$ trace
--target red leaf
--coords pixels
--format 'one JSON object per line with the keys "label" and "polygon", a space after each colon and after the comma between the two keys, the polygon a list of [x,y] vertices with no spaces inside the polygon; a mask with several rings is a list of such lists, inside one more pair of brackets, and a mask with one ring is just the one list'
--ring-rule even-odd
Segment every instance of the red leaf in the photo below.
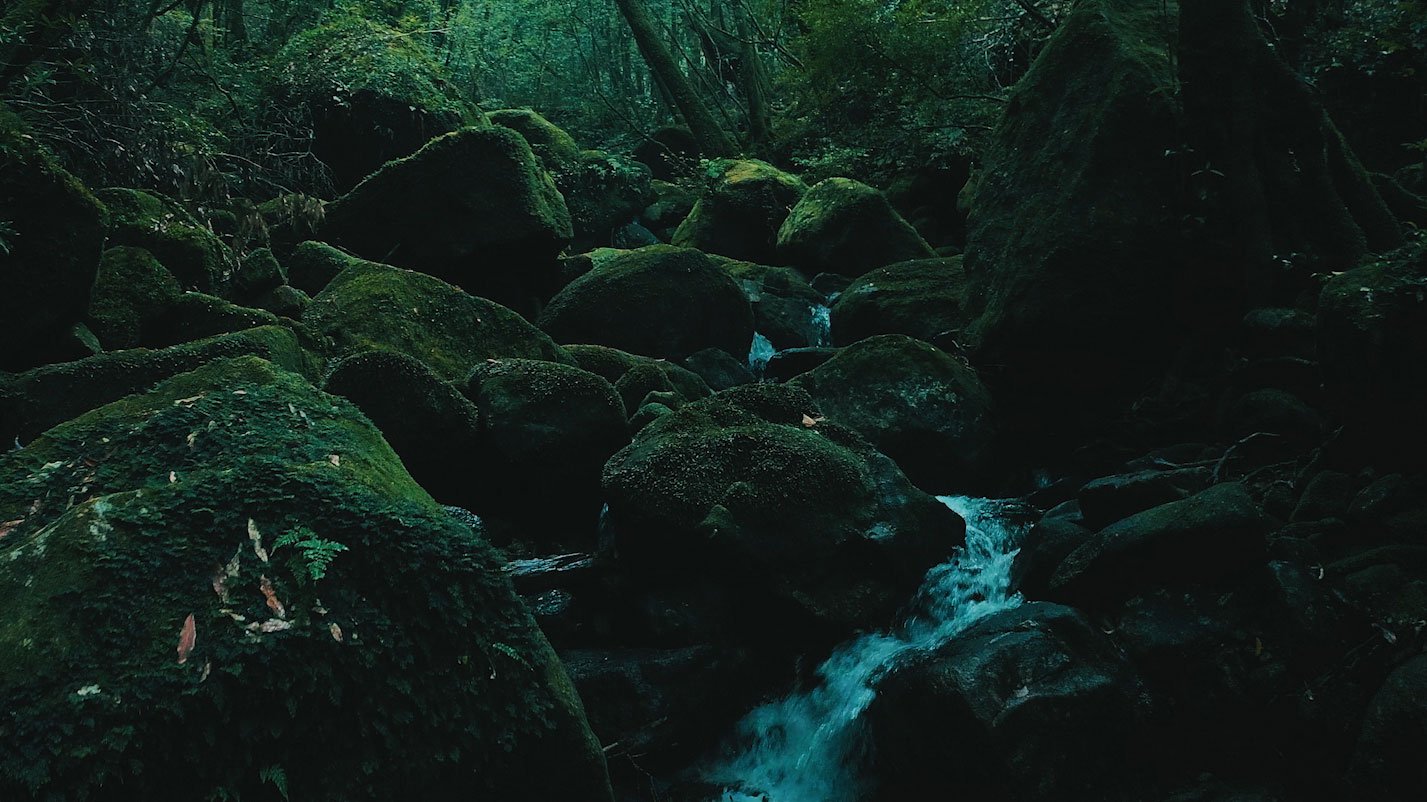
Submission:
{"label": "red leaf", "polygon": [[190,613],[186,618],[183,625],[177,647],[178,663],[184,665],[196,644],[196,624],[194,615]]}
{"label": "red leaf", "polygon": [[270,580],[265,575],[260,577],[260,589],[265,597],[267,605],[279,618],[285,618],[285,609],[282,603],[277,596]]}

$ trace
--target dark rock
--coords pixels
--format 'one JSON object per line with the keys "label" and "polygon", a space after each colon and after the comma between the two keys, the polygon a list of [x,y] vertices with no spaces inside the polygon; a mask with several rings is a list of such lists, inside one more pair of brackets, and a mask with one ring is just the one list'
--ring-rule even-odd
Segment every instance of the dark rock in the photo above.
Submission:
{"label": "dark rock", "polygon": [[115,350],[137,347],[154,339],[172,305],[183,294],[179,282],[146,250],[129,247],[107,249],[103,255],[91,296],[88,317],[91,328],[106,349]]}
{"label": "dark rock", "polygon": [[1052,577],[1060,564],[1066,557],[1093,537],[1093,533],[1076,519],[1061,517],[1052,517],[1049,513],[1030,529],[1014,559],[1011,575],[1012,588],[1032,599],[1041,599],[1049,594]]}
{"label": "dark rock", "polygon": [[641,214],[641,220],[663,242],[671,241],[674,233],[693,208],[698,199],[698,195],[680,185],[656,179],[650,183],[654,199]]}
{"label": "dark rock", "polygon": [[1337,471],[1322,471],[1313,477],[1305,487],[1291,516],[1292,521],[1310,521],[1328,518],[1345,518],[1355,490],[1355,482],[1351,476]]}
{"label": "dark rock", "polygon": [[1116,521],[1159,505],[1181,500],[1208,487],[1212,474],[1206,467],[1174,470],[1144,471],[1101,478],[1090,482],[1081,488],[1078,497],[1086,526],[1094,530],[1098,530]]}
{"label": "dark rock", "polygon": [[849,178],[831,178],[814,185],[794,206],[778,232],[777,251],[780,263],[792,264],[809,273],[830,272],[860,276],[874,269],[898,262],[934,258],[936,254],[911,225],[904,220],[878,190]]}
{"label": "dark rock", "polygon": [[805,390],[828,418],[858,431],[884,453],[893,458],[920,488],[944,492],[985,481],[995,435],[991,398],[972,369],[931,345],[898,335],[882,335],[842,348],[828,362],[791,380],[789,384]]}
{"label": "dark rock", "polygon": [[176,203],[168,199],[136,189],[108,188],[95,193],[109,210],[108,245],[113,246],[131,246],[148,250],[184,287],[210,293],[218,289],[229,269],[229,255],[225,247],[213,232],[201,224]]}
{"label": "dark rock", "polygon": [[1207,581],[1264,564],[1266,540],[1270,524],[1241,484],[1227,482],[1180,501],[1161,505],[1111,525],[1071,553],[1056,570],[1051,584],[1057,598],[1074,598],[1088,601],[1128,597],[1142,588]]}
{"label": "dark rock", "polygon": [[837,354],[837,348],[792,348],[776,352],[769,360],[764,368],[763,377],[769,380],[783,382],[820,367]]}
{"label": "dark rock", "polygon": [[184,292],[170,302],[160,318],[145,329],[142,345],[149,347],[162,347],[255,328],[281,324],[276,316],[264,310],[240,306],[218,297],[198,292]]}
{"label": "dark rock", "polygon": [[703,254],[689,249],[666,246],[653,246],[633,251],[619,252],[570,284],[551,300],[539,317],[540,326],[559,342],[600,344],[643,355],[677,360],[709,347],[719,348],[739,358],[748,353],[753,333],[753,315],[748,300],[734,279]]}
{"label": "dark rock", "polygon": [[1285,447],[1299,447],[1316,444],[1322,436],[1323,424],[1322,417],[1302,399],[1288,392],[1274,389],[1263,389],[1247,393],[1233,401],[1224,411],[1223,422],[1226,434],[1238,440],[1260,433],[1273,436]]}
{"label": "dark rock", "polygon": [[615,385],[621,396],[627,412],[638,410],[650,392],[673,393],[678,399],[678,404],[707,397],[712,394],[706,383],[696,374],[672,362],[632,354],[605,346],[581,344],[566,346],[565,350],[573,357],[581,368],[604,378]]}
{"label": "dark rock", "polygon": [[634,155],[637,160],[649,167],[655,179],[665,181],[692,175],[697,171],[699,163],[699,149],[693,135],[686,128],[665,126],[656,130],[635,148]]}
{"label": "dark rock", "polygon": [[684,366],[701,377],[715,392],[757,381],[746,364],[726,352],[716,348],[710,348],[692,354],[683,360]]}
{"label": "dark rock", "polygon": [[261,248],[246,255],[231,280],[230,287],[233,297],[241,301],[251,301],[287,283],[287,272],[268,248]]}
{"label": "dark rock", "polygon": [[1263,308],[1249,311],[1242,320],[1242,349],[1250,357],[1292,356],[1312,359],[1316,352],[1316,318],[1311,313],[1291,308]]}
{"label": "dark rock", "polygon": [[1427,795],[1427,772],[1420,757],[1427,748],[1427,655],[1418,655],[1393,671],[1373,698],[1365,715],[1350,776],[1361,798],[1410,799]]}
{"label": "dark rock", "polygon": [[1136,750],[1145,708],[1136,672],[1105,637],[1077,611],[1048,603],[1032,603],[987,617],[930,654],[895,670],[884,680],[867,715],[877,800],[921,799],[933,794],[996,800],[1106,799],[1125,782],[1125,754]]}
{"label": "dark rock", "polygon": [[907,261],[870,271],[854,281],[838,297],[831,314],[831,330],[834,343],[846,345],[877,334],[901,334],[930,342],[937,339],[958,336],[969,321],[969,312],[965,307],[966,279],[960,258]]}
{"label": "dark rock", "polygon": [[792,208],[807,191],[806,185],[797,177],[783,172],[761,161],[720,159],[709,163],[706,175],[707,186],[691,212],[674,233],[673,244],[759,264],[777,264],[776,244],[779,230]]}
{"label": "dark rock", "polygon": [[710,256],[714,261],[730,273],[745,291],[754,310],[755,330],[766,337],[778,351],[789,348],[822,346],[829,344],[830,311],[825,304],[824,296],[810,285],[799,272],[791,268],[758,265],[717,256]]}

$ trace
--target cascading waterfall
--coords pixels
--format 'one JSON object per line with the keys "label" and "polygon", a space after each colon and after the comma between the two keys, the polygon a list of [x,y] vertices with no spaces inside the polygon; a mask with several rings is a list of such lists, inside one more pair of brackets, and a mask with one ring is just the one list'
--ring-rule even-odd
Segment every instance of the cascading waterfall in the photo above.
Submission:
{"label": "cascading waterfall", "polygon": [[1008,519],[1012,502],[943,496],[938,499],[967,520],[966,546],[946,562],[930,570],[913,603],[911,615],[895,631],[863,635],[839,647],[818,670],[819,686],[755,709],[739,724],[740,753],[703,771],[705,780],[724,786],[723,802],[855,802],[858,790],[854,753],[858,740],[861,716],[875,698],[877,684],[890,670],[915,656],[935,649],[983,617],[1019,605],[1021,598],[1010,593],[1010,568],[1022,530]]}
{"label": "cascading waterfall", "polygon": [[768,363],[777,350],[771,341],[763,333],[755,332],[751,349],[748,358],[748,366],[755,376],[761,376]]}

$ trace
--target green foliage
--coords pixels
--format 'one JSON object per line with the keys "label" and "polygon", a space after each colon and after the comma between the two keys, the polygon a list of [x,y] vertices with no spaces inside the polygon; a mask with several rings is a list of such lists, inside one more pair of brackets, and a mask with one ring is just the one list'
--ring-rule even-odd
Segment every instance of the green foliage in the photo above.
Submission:
{"label": "green foliage", "polygon": [[275,542],[272,550],[274,554],[281,548],[292,546],[300,553],[307,576],[314,582],[324,579],[328,568],[339,553],[347,551],[347,547],[341,543],[320,538],[311,529],[299,526],[279,537]]}
{"label": "green foliage", "polygon": [[10,243],[18,237],[18,232],[14,230],[12,221],[0,220],[0,255],[9,255],[12,247]]}

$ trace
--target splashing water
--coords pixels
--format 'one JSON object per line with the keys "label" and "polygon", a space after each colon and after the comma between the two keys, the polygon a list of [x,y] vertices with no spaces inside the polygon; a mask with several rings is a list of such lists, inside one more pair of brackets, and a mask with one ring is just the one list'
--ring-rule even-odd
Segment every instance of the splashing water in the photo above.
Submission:
{"label": "splashing water", "polygon": [[831,346],[830,319],[831,308],[826,305],[813,305],[811,309],[811,320],[815,334],[813,345],[820,347]]}
{"label": "splashing water", "polygon": [[703,771],[705,779],[725,786],[722,802],[855,802],[859,792],[854,755],[860,735],[860,717],[876,696],[877,683],[891,670],[917,655],[932,651],[987,615],[1017,606],[1022,600],[1009,592],[1011,565],[1022,530],[1008,521],[1010,502],[942,496],[939,500],[967,520],[966,546],[946,562],[931,569],[913,602],[911,616],[894,631],[864,635],[840,646],[818,670],[820,684],[815,688],[754,709],[739,725],[740,754]]}
{"label": "splashing water", "polygon": [[769,361],[777,350],[769,339],[759,332],[755,332],[751,349],[748,358],[748,366],[755,376],[761,376]]}

